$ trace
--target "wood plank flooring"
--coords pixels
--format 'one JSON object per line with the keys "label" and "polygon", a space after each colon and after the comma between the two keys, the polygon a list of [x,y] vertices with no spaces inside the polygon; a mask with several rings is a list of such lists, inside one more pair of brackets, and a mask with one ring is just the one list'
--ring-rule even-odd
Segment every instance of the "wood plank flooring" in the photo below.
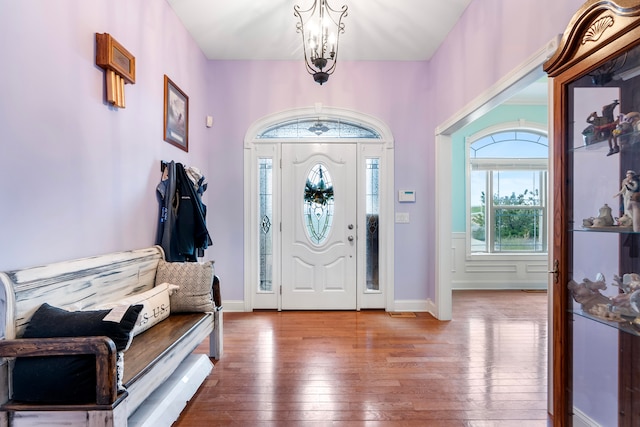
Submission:
{"label": "wood plank flooring", "polygon": [[[547,294],[539,292],[507,291],[455,291],[453,301],[453,321],[442,322],[425,313],[416,313],[416,317],[393,317],[383,311],[337,312],[280,312],[224,313],[224,355],[174,426],[179,427],[224,426],[331,426],[536,427],[548,425],[547,404]],[[203,344],[195,351],[207,352]]]}

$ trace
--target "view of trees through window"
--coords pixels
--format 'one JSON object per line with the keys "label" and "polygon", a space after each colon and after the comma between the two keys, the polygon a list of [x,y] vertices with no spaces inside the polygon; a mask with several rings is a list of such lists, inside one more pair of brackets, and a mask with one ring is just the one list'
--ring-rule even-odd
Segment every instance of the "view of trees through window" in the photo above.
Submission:
{"label": "view of trees through window", "polygon": [[471,249],[471,253],[538,252],[547,252],[546,233],[546,200],[548,141],[545,135],[527,131],[504,131],[491,134],[471,143],[470,150],[469,214]]}

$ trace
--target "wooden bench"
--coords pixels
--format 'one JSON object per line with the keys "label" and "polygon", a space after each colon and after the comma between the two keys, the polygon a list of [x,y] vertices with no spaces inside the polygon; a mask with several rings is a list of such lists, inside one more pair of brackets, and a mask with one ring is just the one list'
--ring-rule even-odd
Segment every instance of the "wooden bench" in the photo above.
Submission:
{"label": "wooden bench", "polygon": [[[164,255],[160,246],[150,248],[58,263],[0,274],[4,296],[0,292],[0,309],[5,308],[6,316],[0,320],[4,337],[0,342],[0,399],[0,427],[67,425],[94,427],[101,426],[170,426],[213,368],[209,356],[217,359],[221,356],[222,346],[221,334],[222,310],[218,306],[214,312],[200,313],[173,313],[167,318],[134,338],[130,346],[124,353],[124,373],[122,382],[127,390],[118,394],[116,384],[116,348],[112,340],[106,337],[48,338],[20,338],[32,314],[44,303],[63,308],[74,308],[80,301],[85,306],[97,305],[106,298],[121,298],[153,288],[155,279],[155,269]],[[49,356],[71,354],[91,354],[96,356],[96,398],[93,404],[40,404],[15,402],[11,400],[11,371],[14,357]],[[193,354],[193,350],[209,336],[210,354]]]}

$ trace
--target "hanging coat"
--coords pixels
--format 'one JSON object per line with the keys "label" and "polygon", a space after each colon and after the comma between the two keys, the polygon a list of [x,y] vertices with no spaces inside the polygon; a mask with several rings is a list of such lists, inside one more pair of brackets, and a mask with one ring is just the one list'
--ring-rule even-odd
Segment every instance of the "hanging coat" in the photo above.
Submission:
{"label": "hanging coat", "polygon": [[160,222],[158,230],[157,244],[163,247],[167,261],[175,262],[190,261],[197,261],[197,256],[202,256],[205,249],[213,243],[206,227],[206,207],[203,203],[200,196],[206,187],[200,189],[204,180],[203,176],[197,185],[189,178],[183,164],[171,162],[167,164],[167,172],[163,176],[162,182],[158,185],[157,190],[160,203]]}

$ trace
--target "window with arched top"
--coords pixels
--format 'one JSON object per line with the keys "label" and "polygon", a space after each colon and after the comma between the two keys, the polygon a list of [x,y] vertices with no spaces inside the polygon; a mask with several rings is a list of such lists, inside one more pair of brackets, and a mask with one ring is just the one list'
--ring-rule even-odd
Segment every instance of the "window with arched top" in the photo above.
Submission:
{"label": "window with arched top", "polygon": [[548,139],[546,133],[541,130],[519,129],[506,129],[478,135],[468,139],[469,174],[467,203],[471,254],[490,253],[543,253],[547,251],[547,215],[546,211],[548,160]]}
{"label": "window with arched top", "polygon": [[330,119],[310,118],[302,118],[279,123],[266,129],[257,136],[258,139],[315,138],[338,138],[381,139],[380,134],[374,130],[356,123],[334,118]]}
{"label": "window with arched top", "polygon": [[357,155],[351,168],[356,172],[355,180],[357,201],[353,227],[356,263],[357,308],[384,308],[392,306],[394,291],[393,239],[394,197],[394,138],[388,125],[376,117],[360,112],[324,106],[318,103],[310,107],[280,111],[260,118],[250,125],[245,134],[244,142],[245,250],[245,296],[245,309],[281,309],[283,302],[283,257],[289,255],[282,238],[283,220],[283,201],[301,203],[304,209],[303,217],[294,219],[306,230],[306,238],[318,246],[324,246],[336,230],[335,211],[342,206],[334,204],[340,201],[341,188],[338,171],[331,166],[321,162],[307,165],[309,169],[297,176],[299,190],[291,193],[283,179],[292,164],[283,160],[283,147],[290,144],[311,144],[321,151],[326,144],[352,145],[356,147]]}

